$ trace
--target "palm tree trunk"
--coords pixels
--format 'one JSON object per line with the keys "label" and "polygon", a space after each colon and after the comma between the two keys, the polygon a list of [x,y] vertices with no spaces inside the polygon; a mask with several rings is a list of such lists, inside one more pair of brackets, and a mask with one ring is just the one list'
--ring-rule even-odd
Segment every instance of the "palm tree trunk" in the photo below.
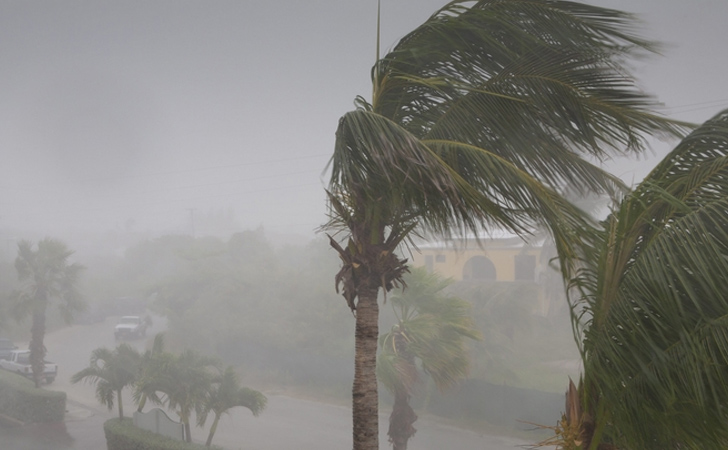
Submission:
{"label": "palm tree trunk", "polygon": [[207,440],[205,445],[210,448],[212,440],[219,422],[220,414],[216,413],[215,412],[215,417],[210,429]]}
{"label": "palm tree trunk", "polygon": [[118,404],[119,418],[122,419],[124,418],[123,407],[122,400],[121,389],[117,391],[117,400]]}
{"label": "palm tree trunk", "polygon": [[138,405],[137,411],[141,413],[146,403],[147,398],[146,394],[142,394]]}
{"label": "palm tree trunk", "polygon": [[35,387],[39,388],[45,364],[45,347],[43,342],[45,331],[45,311],[38,309],[32,314],[31,339],[29,344],[30,356],[30,360]]}
{"label": "palm tree trunk", "polygon": [[186,442],[190,443],[192,442],[191,437],[191,429],[189,421],[189,419],[188,419],[184,421],[184,425],[185,437]]}
{"label": "palm tree trunk", "polygon": [[376,361],[378,337],[378,308],[377,297],[378,289],[360,286],[356,311],[355,346],[355,370],[352,394],[353,398],[353,450],[379,450],[378,437],[378,394],[376,372]]}
{"label": "palm tree trunk", "polygon": [[393,450],[407,450],[408,440],[415,434],[416,430],[413,426],[418,417],[409,403],[409,395],[405,392],[401,390],[396,392],[392,411],[390,418],[389,429],[388,433],[390,442],[392,445]]}

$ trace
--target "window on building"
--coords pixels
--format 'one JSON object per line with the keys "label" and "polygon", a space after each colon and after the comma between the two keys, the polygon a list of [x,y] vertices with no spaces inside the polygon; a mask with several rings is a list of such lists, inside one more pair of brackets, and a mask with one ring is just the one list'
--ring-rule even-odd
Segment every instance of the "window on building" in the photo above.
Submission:
{"label": "window on building", "polygon": [[435,256],[435,262],[438,263],[445,263],[446,261],[446,255],[442,254],[439,254]]}
{"label": "window on building", "polygon": [[471,258],[465,264],[463,271],[463,280],[479,280],[496,281],[496,269],[493,263],[485,256],[478,255]]}
{"label": "window on building", "polygon": [[515,255],[515,280],[522,281],[535,281],[536,267],[536,257],[533,255]]}
{"label": "window on building", "polygon": [[434,268],[433,257],[432,255],[425,255],[425,266],[428,271],[432,272]]}

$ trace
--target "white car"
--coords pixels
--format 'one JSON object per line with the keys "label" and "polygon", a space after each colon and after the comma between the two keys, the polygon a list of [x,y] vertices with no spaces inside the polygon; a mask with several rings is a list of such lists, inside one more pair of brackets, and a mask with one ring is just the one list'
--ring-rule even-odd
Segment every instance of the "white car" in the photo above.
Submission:
{"label": "white car", "polygon": [[[0,368],[13,372],[32,379],[33,377],[32,369],[30,361],[30,350],[12,350],[10,354],[9,358],[0,360]],[[55,380],[58,372],[58,365],[48,361],[44,361],[44,369],[41,377],[49,384]]]}
{"label": "white car", "polygon": [[129,338],[138,338],[146,336],[146,333],[148,322],[139,316],[122,316],[115,327],[114,334],[116,339]]}

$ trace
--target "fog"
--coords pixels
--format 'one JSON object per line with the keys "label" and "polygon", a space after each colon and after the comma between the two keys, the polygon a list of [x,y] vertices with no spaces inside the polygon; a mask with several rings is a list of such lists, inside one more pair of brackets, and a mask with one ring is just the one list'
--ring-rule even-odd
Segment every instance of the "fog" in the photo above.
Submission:
{"label": "fog", "polygon": [[[270,233],[310,237],[325,218],[322,172],[332,152],[335,126],[340,115],[353,108],[354,96],[371,94],[369,75],[375,56],[376,2],[315,1],[311,2],[113,2],[75,1],[47,2],[0,2],[0,87],[4,95],[0,107],[0,207],[0,237],[13,240],[31,234],[62,237],[72,232],[131,231],[161,233],[206,233],[200,222],[207,216],[226,216],[229,222],[212,231],[223,233],[262,226]],[[605,0],[597,4],[639,13],[645,22],[644,35],[666,43],[662,56],[638,63],[636,71],[644,87],[663,102],[666,116],[700,123],[728,104],[723,78],[728,58],[722,50],[728,34],[722,20],[728,12],[728,4],[720,0],[687,2]],[[435,0],[383,1],[382,20],[383,51],[444,3]],[[655,144],[656,156],[645,158],[639,165],[617,161],[610,166],[629,182],[640,180],[672,144]]]}
{"label": "fog", "polygon": [[[301,385],[338,408],[312,414],[306,405],[271,406],[270,416],[258,425],[263,435],[280,434],[273,425],[284,419],[287,409],[303,408],[302,416],[321,417],[317,448],[333,448],[351,437],[334,419],[349,418],[339,402],[348,394],[353,368],[353,318],[341,297],[334,292],[333,277],[339,265],[336,255],[314,231],[325,222],[325,167],[332,153],[338,117],[352,109],[355,96],[371,94],[370,70],[376,56],[376,1],[288,1],[79,1],[49,2],[0,0],[0,265],[0,289],[3,293],[16,286],[13,264],[19,239],[37,240],[46,236],[63,239],[87,268],[82,285],[90,310],[74,325],[66,328],[57,316],[51,316],[47,346],[67,376],[85,366],[92,348],[116,345],[108,329],[122,312],[108,306],[121,296],[138,296],[152,315],[169,315],[154,328],[168,332],[172,349],[193,348],[221,356],[242,368],[245,382],[277,399],[297,395]],[[701,123],[728,106],[726,1],[607,0],[590,3],[637,13],[644,22],[644,36],[664,43],[662,55],[633,63],[641,85],[664,104],[660,112],[671,118]],[[475,396],[484,383],[501,385],[511,398],[492,397],[489,402],[501,402],[502,425],[512,431],[517,418],[548,422],[563,403],[562,390],[569,375],[578,375],[575,346],[564,308],[549,315],[534,314],[528,322],[534,334],[518,331],[512,341],[475,346],[474,381],[453,394],[460,400]],[[382,51],[425,20],[444,0],[384,0],[382,6]],[[540,380],[516,379],[507,352],[514,351],[525,365],[538,349],[528,342],[534,335],[554,345],[549,374]],[[653,150],[636,161],[612,160],[606,165],[629,184],[637,184],[676,142],[653,141]],[[93,400],[93,388],[59,380],[58,389],[66,389],[83,419],[112,417]],[[439,439],[425,430],[436,425],[423,416],[410,449],[436,448]],[[457,418],[472,406],[442,397],[440,414]],[[6,324],[1,331],[22,343],[28,339],[26,324]],[[244,311],[233,310],[231,298],[204,288],[222,285],[244,301]],[[221,442],[235,443],[238,421],[221,424]],[[497,429],[460,437],[496,450],[500,444],[481,436]],[[504,449],[530,439],[522,427],[502,442]],[[257,427],[249,414],[239,419],[249,430]],[[292,421],[302,430],[310,425],[299,416]],[[71,438],[67,448],[86,448]],[[166,297],[158,293],[162,284],[170,289]],[[143,350],[148,340],[133,343]],[[386,432],[386,415],[379,425]]]}

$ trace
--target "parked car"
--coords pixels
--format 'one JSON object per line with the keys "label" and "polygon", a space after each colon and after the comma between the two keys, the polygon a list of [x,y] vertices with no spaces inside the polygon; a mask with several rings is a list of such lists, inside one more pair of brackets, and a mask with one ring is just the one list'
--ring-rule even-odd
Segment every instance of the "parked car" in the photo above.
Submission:
{"label": "parked car", "polygon": [[[19,374],[32,379],[33,375],[30,360],[30,350],[12,350],[8,359],[0,360],[0,368]],[[48,384],[52,383],[56,378],[58,371],[58,365],[49,361],[44,361],[44,369],[42,377]]]}
{"label": "parked car", "polygon": [[115,327],[114,334],[116,339],[129,338],[138,338],[146,336],[147,328],[149,324],[149,319],[144,319],[139,316],[122,316]]}
{"label": "parked car", "polygon": [[0,338],[0,359],[9,359],[12,351],[18,348],[10,339],[6,338]]}

